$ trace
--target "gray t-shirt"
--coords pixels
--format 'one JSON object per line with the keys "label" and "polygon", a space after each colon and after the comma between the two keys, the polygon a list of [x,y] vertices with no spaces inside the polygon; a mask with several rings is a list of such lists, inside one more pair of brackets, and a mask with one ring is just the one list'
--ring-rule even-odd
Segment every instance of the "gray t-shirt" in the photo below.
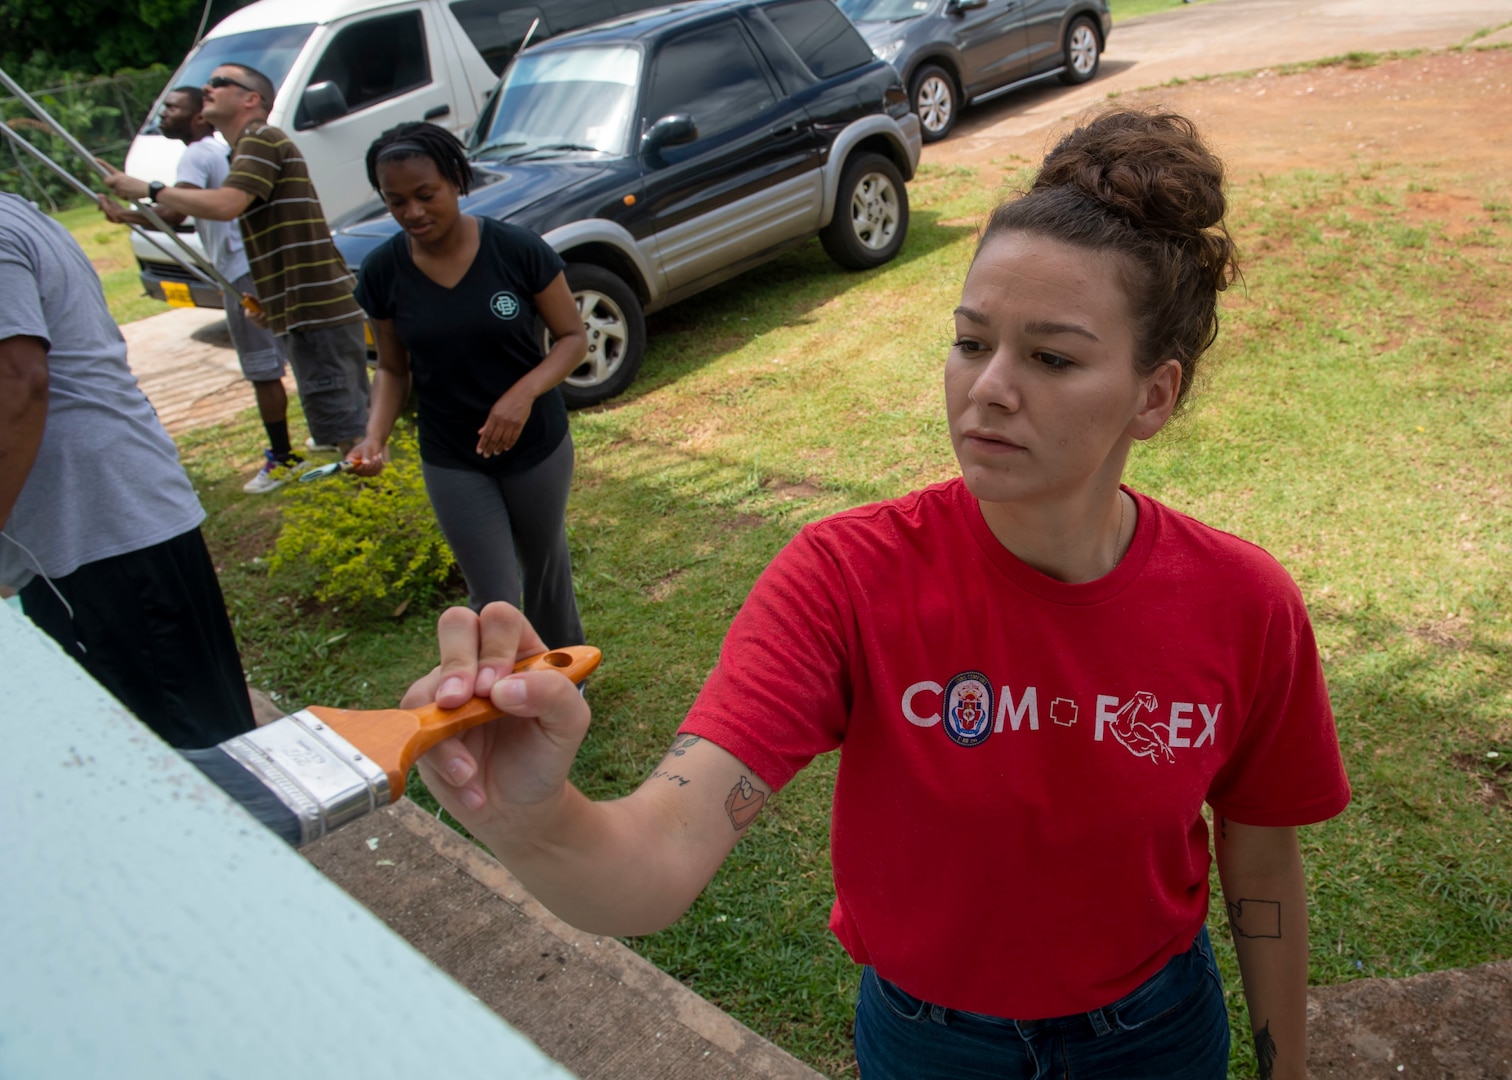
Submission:
{"label": "gray t-shirt", "polygon": [[197,527],[205,516],[171,440],[127,365],[125,343],[106,306],[98,276],[83,251],[63,227],[17,196],[0,193],[0,341],[21,335],[41,338],[48,348],[49,397],[46,425],[38,453],[0,542],[0,582],[19,590],[39,569],[50,577],[64,577],[86,564],[161,543]]}
{"label": "gray t-shirt", "polygon": [[[195,218],[194,225],[204,251],[222,275],[233,282],[250,272],[237,220],[217,221]],[[179,161],[176,182],[189,184],[208,190],[220,188],[229,172],[229,149],[223,141],[213,134],[188,145]]]}

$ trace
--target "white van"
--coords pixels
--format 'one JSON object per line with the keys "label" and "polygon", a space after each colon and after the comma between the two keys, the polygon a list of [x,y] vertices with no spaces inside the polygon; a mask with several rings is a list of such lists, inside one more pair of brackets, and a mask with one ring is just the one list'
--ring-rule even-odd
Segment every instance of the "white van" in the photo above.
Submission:
{"label": "white van", "polygon": [[[655,5],[639,0],[260,0],[224,18],[186,57],[167,86],[202,86],[217,65],[243,63],[266,74],[279,89],[268,121],[291,135],[306,159],[328,220],[334,220],[372,198],[363,163],[368,145],[384,130],[403,121],[431,120],[464,137],[502,71],[536,23],[531,41]],[[221,307],[221,294],[135,234],[132,241],[146,292],[178,306]],[[172,184],[183,145],[160,134],[156,126],[160,100],[129,149],[124,168],[133,176]],[[187,223],[179,228],[191,244],[197,244]]]}

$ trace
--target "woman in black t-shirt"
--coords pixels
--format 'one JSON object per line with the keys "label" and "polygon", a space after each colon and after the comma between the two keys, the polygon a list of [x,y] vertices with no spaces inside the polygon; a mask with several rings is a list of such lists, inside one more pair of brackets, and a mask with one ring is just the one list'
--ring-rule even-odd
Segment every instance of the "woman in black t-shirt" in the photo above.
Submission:
{"label": "woman in black t-shirt", "polygon": [[[356,297],[373,323],[379,358],[366,435],[348,455],[358,475],[377,475],[387,459],[387,441],[413,379],[419,401],[419,436],[422,468],[430,501],[467,581],[474,609],[494,600],[522,603],[550,647],[582,643],[565,532],[565,510],[574,459],[566,412],[558,386],[586,355],[587,335],[555,250],[528,230],[460,213],[459,198],[470,187],[471,167],[456,137],[434,124],[404,123],[384,133],[367,151],[368,178],[404,230],[363,260]],[[534,329],[538,313],[555,339],[544,357]]]}

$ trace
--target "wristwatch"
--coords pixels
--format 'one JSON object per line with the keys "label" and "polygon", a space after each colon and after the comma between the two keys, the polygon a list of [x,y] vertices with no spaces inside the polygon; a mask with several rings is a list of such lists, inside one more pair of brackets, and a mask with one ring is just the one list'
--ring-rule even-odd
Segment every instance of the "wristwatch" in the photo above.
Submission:
{"label": "wristwatch", "polygon": [[155,203],[161,193],[167,186],[164,182],[158,181],[153,181],[148,184],[147,191],[147,200]]}

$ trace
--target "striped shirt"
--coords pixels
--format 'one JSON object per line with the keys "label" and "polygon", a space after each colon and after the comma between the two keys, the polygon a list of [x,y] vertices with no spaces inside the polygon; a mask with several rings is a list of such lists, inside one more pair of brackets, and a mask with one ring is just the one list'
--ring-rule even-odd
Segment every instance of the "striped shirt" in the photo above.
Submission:
{"label": "striped shirt", "polygon": [[364,317],[353,297],[354,278],[333,243],[305,161],[292,140],[282,131],[255,119],[243,130],[234,147],[229,174],[222,185],[251,194],[253,200],[238,219],[256,290],[272,331],[279,334],[342,325]]}

